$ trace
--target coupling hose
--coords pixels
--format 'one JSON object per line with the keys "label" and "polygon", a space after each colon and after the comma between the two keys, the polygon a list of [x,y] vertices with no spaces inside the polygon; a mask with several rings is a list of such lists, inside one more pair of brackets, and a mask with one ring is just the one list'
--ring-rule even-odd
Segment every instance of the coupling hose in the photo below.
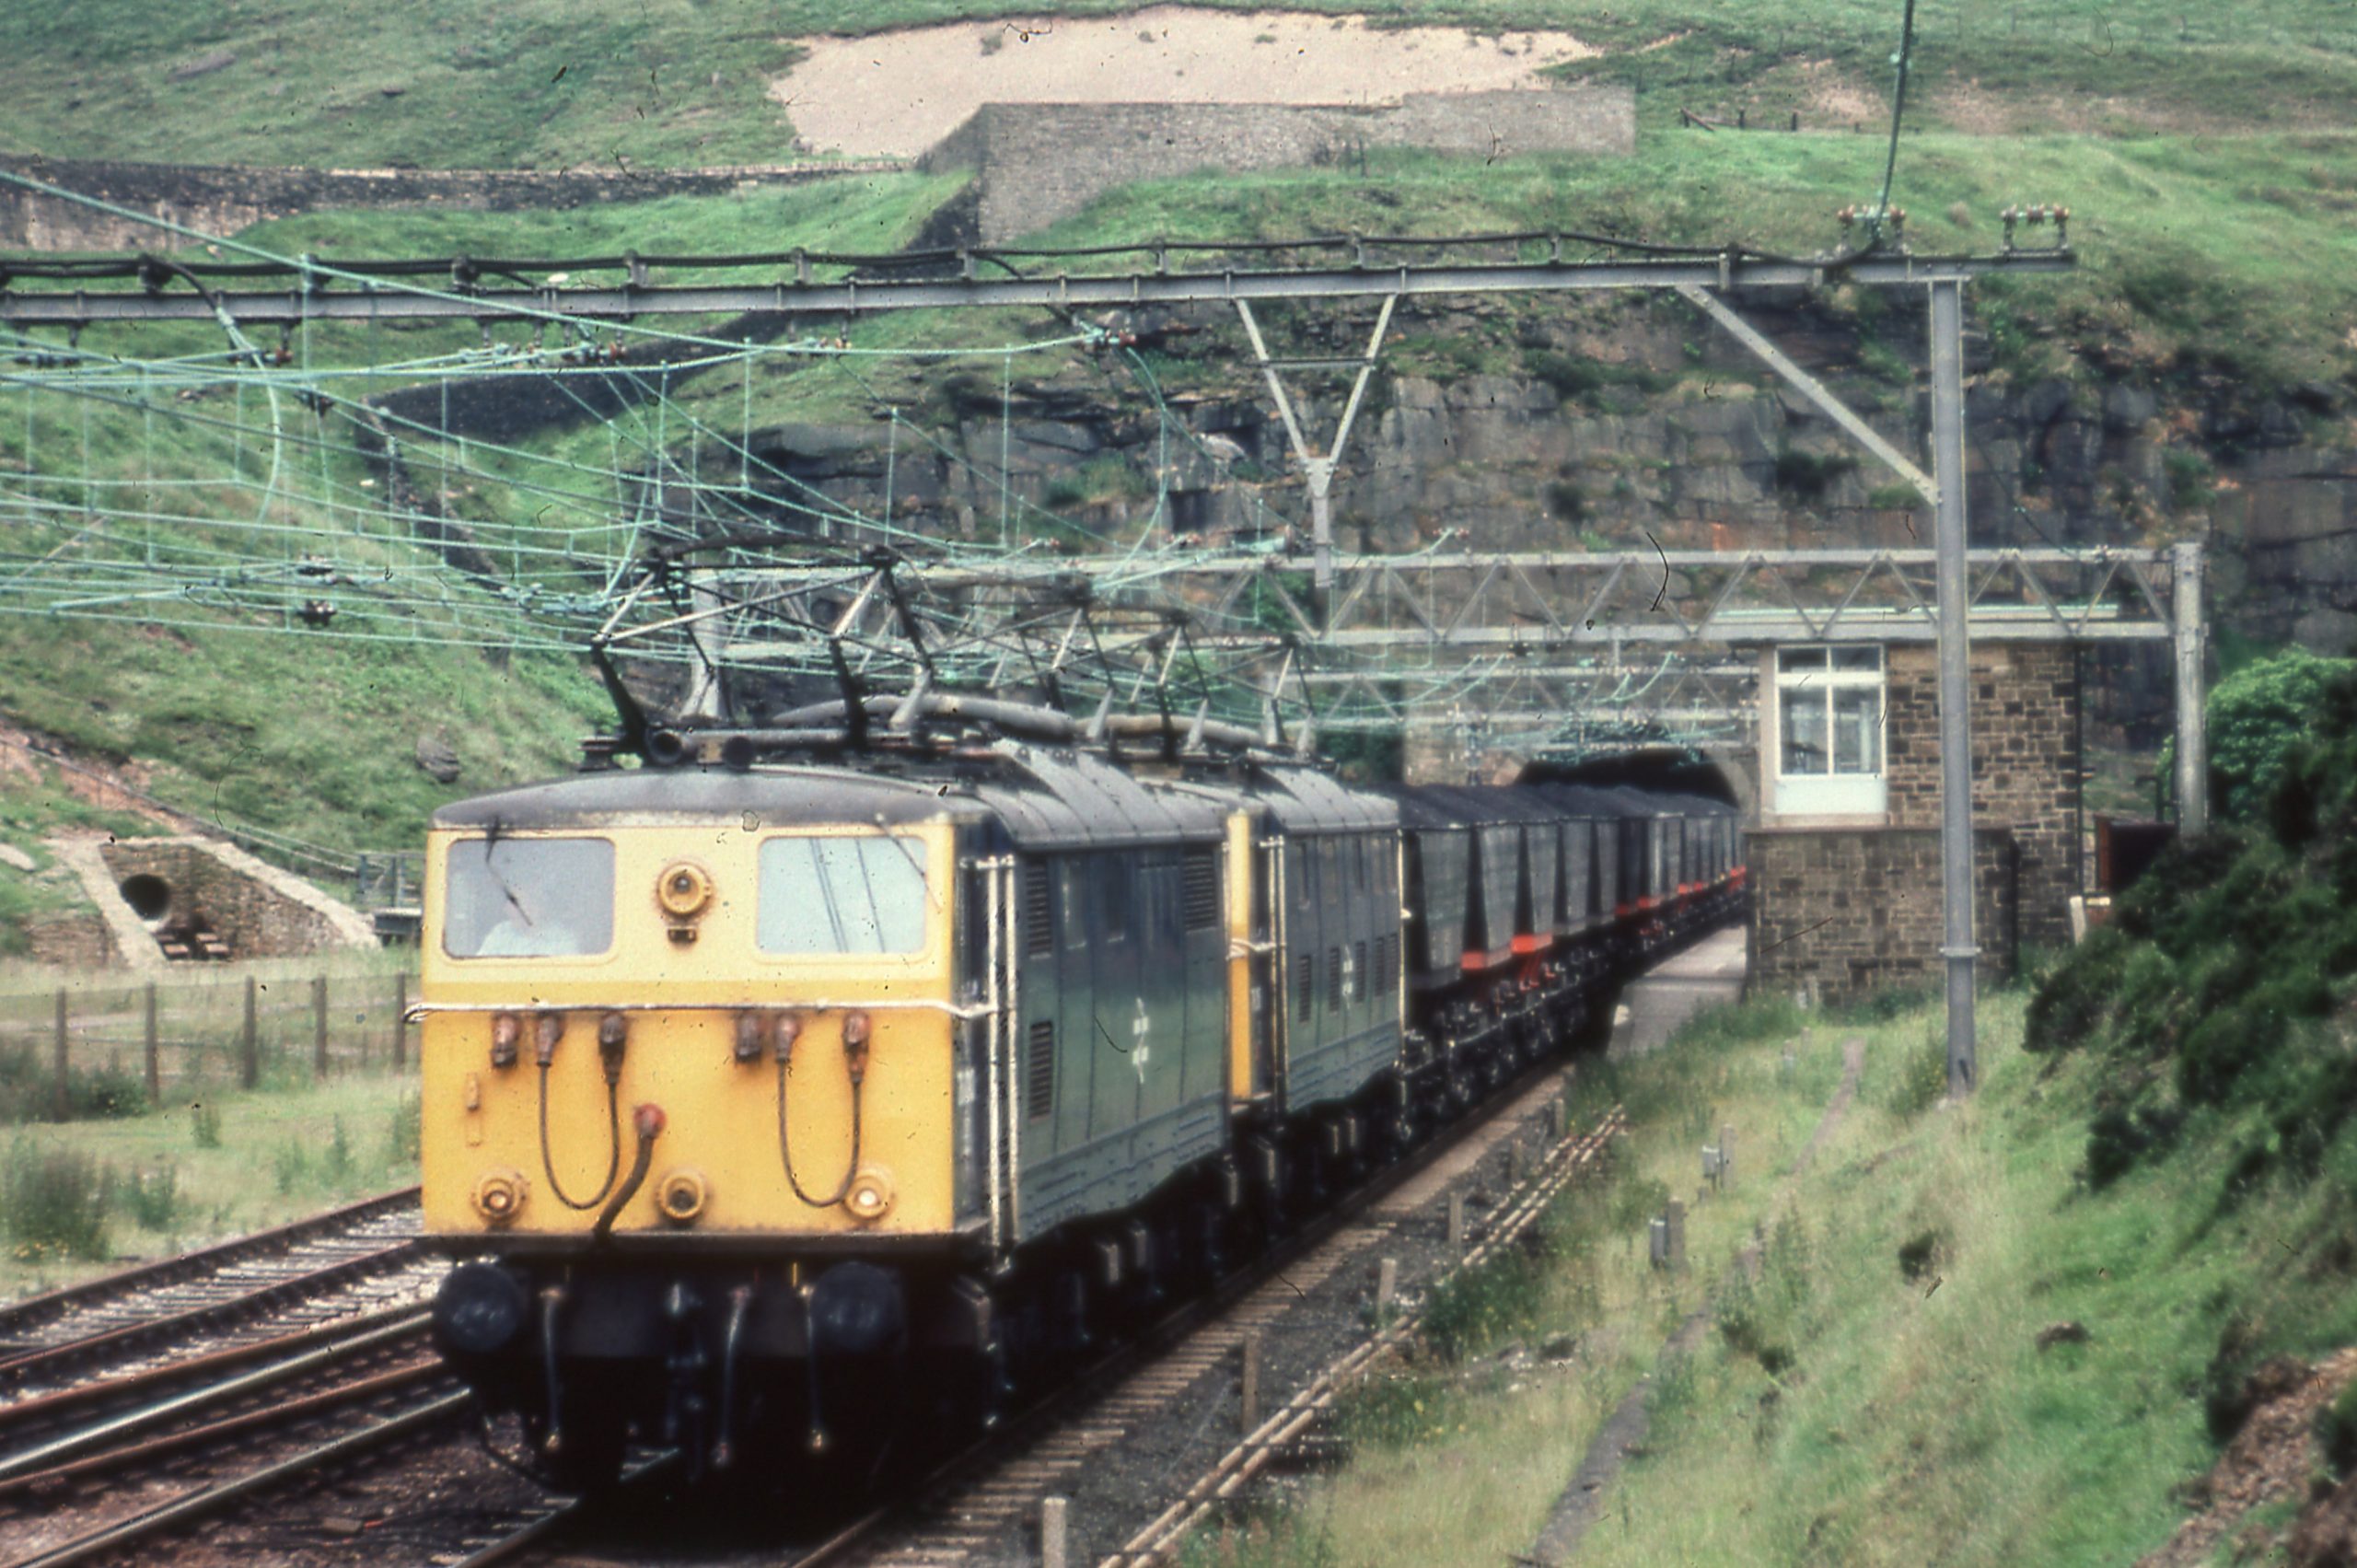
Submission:
{"label": "coupling hose", "polygon": [[586,1200],[576,1201],[566,1194],[554,1173],[548,1128],[548,1086],[549,1065],[545,1061],[539,1066],[539,1136],[544,1173],[552,1191],[565,1207],[581,1213],[595,1208],[612,1188],[619,1167],[619,1121],[617,1081],[615,1075],[608,1075],[610,1151],[608,1170],[597,1191]]}
{"label": "coupling hose", "polygon": [[865,1063],[854,1057],[850,1080],[851,1119],[851,1151],[841,1180],[831,1194],[817,1199],[804,1190],[795,1172],[788,1136],[787,1076],[788,1069],[787,1053],[782,1051],[777,1061],[776,1098],[777,1129],[782,1165],[790,1187],[795,1197],[809,1208],[823,1209],[839,1204],[848,1195],[859,1167],[862,1124],[862,1091]]}
{"label": "coupling hose", "polygon": [[656,1144],[666,1125],[666,1115],[658,1105],[649,1102],[639,1105],[633,1112],[633,1128],[638,1139],[633,1167],[598,1215],[592,1231],[592,1241],[599,1244],[607,1239],[620,1213],[641,1189],[650,1169]]}

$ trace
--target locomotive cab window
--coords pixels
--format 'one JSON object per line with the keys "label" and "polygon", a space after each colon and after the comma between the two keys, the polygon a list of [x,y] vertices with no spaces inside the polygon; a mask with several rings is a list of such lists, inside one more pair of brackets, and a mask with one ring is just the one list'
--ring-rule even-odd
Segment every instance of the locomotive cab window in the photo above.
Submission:
{"label": "locomotive cab window", "polygon": [[445,863],[444,949],[453,958],[584,957],[603,954],[613,945],[614,845],[605,839],[501,837],[462,840],[450,844]]}
{"label": "locomotive cab window", "polygon": [[1887,810],[1883,746],[1885,688],[1884,650],[1876,645],[1780,647],[1775,652],[1775,699],[1779,712],[1775,811],[1785,816],[1875,816]]}
{"label": "locomotive cab window", "polygon": [[760,846],[757,943],[764,953],[803,956],[914,953],[924,946],[930,900],[926,871],[926,844],[915,836],[777,836]]}

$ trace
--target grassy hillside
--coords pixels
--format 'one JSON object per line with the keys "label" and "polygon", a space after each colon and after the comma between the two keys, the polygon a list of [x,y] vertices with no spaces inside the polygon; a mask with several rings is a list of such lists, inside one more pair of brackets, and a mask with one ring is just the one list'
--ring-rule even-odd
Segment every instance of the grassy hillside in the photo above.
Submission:
{"label": "grassy hillside", "polygon": [[[519,0],[493,11],[450,0],[365,9],[290,6],[257,0],[161,9],[118,0],[22,0],[0,11],[0,148],[75,157],[339,165],[647,167],[775,160],[791,155],[791,115],[765,87],[795,58],[795,38],[937,21],[1117,14],[1128,6],[1070,1],[1019,9],[971,0],[882,0],[860,7],[813,0],[757,6],[747,0]],[[1916,103],[1925,121],[1969,129],[2293,129],[2347,122],[2357,96],[2357,14],[2307,0],[2165,5],[2161,0],[2029,0],[2000,7],[1951,3],[1922,6]],[[1605,12],[1566,0],[1313,0],[1300,8],[1482,29],[1561,26],[1607,52],[1576,73],[1636,84],[1645,122],[1670,124],[1679,109],[1748,107],[1775,119],[1796,108],[1814,122],[1844,122],[1886,95],[1900,7],[1895,0],[1768,0],[1732,8],[1677,0],[1626,0]]]}
{"label": "grassy hillside", "polygon": [[[1939,1011],[1805,1020],[1782,1003],[1757,1003],[1698,1020],[1661,1052],[1599,1074],[1590,1092],[1628,1102],[1637,1132],[1610,1188],[1575,1190],[1551,1214],[1538,1261],[1503,1267],[1446,1292],[1422,1354],[1349,1400],[1339,1423],[1353,1457],[1249,1523],[1233,1550],[1205,1541],[1194,1561],[1258,1568],[1513,1561],[1529,1551],[1607,1412],[1639,1389],[1654,1422],[1579,1548],[1581,1563],[2081,1564],[2111,1568],[2162,1545],[2186,1512],[2181,1486],[2206,1469],[2247,1408],[2245,1375],[2273,1353],[2316,1357],[2357,1336],[2357,1221],[2345,1179],[2357,1138],[2339,1138],[2331,1180],[2264,1182],[2225,1203],[2226,1149],[2214,1144],[2098,1189],[2082,1161],[2087,1120],[2107,1093],[2108,1067],[2088,1059],[2054,1066],[2022,1051],[2024,993],[1984,999],[1981,1091],[1965,1106],[1940,1109]],[[1694,1148],[1725,1122],[1738,1129],[1738,1182],[1690,1213],[1689,1275],[1673,1281],[1646,1269],[1643,1221],[1670,1192],[1692,1190]],[[1846,1039],[1864,1043],[1859,1095],[1803,1178],[1782,1178],[1833,1090]],[[1696,1307],[1713,1316],[1691,1352],[1666,1351],[1666,1338]],[[1756,1276],[1734,1262],[1747,1243],[1761,1249]]]}
{"label": "grassy hillside", "polygon": [[[0,612],[0,715],[199,819],[284,835],[336,852],[414,847],[433,807],[455,796],[569,768],[580,736],[611,718],[600,686],[576,656],[625,538],[611,470],[652,460],[653,424],[615,444],[597,426],[580,451],[598,470],[563,469],[561,436],[510,458],[452,452],[418,441],[405,453],[412,476],[512,580],[474,579],[439,557],[417,520],[396,508],[353,442],[356,400],[415,382],[413,375],[320,381],[342,403],[324,406],[220,378],[215,330],[93,329],[80,347],[154,366],[94,399],[77,398],[16,366],[0,378],[0,514],[12,587]],[[635,243],[716,252],[795,245],[874,251],[900,246],[958,181],[908,175],[689,202],[674,200],[551,214],[326,214],[257,227],[252,243],[328,255],[427,250],[553,254],[615,251]],[[61,829],[157,831],[128,801],[109,802],[81,776],[0,747],[0,837],[41,857],[41,837]],[[475,328],[321,329],[291,346],[300,368],[435,360],[477,350]],[[22,941],[17,917],[74,900],[73,889],[52,877],[0,873],[0,953]],[[280,583],[309,559],[335,569],[316,591],[342,611],[331,630],[309,630],[283,613]],[[421,738],[448,747],[462,769],[456,784],[436,784],[415,761]],[[37,613],[61,596],[82,602],[75,614]],[[82,586],[69,596],[31,591],[41,581]],[[505,467],[522,485],[474,482]]]}

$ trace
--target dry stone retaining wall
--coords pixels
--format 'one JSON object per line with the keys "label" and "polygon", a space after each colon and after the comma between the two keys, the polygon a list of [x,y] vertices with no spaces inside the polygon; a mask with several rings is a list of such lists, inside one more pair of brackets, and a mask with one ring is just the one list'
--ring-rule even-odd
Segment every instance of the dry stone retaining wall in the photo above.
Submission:
{"label": "dry stone retaining wall", "polygon": [[1125,183],[1215,169],[1230,171],[1333,164],[1378,146],[1405,146],[1487,158],[1548,152],[1623,156],[1634,150],[1633,90],[1626,87],[1582,87],[1534,90],[1409,95],[1398,105],[1370,107],[1259,104],[987,104],[919,160],[928,171],[971,168],[980,177],[972,238],[984,245],[1004,243],[1077,212],[1098,193]]}
{"label": "dry stone retaining wall", "polygon": [[[0,155],[1,168],[209,234],[229,234],[256,222],[324,209],[427,206],[500,212],[556,209],[682,195],[709,196],[849,174],[886,172],[906,167],[896,160],[838,160],[684,170],[431,170],[398,168],[331,170],[58,159]],[[14,186],[0,186],[0,248],[38,251],[165,250],[192,242],[154,226]]]}

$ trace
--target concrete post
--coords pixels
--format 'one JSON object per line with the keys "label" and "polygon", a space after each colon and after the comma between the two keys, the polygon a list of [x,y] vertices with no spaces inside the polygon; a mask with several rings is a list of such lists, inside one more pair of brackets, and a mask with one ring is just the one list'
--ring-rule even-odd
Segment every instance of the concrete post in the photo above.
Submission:
{"label": "concrete post", "polygon": [[69,1031],[69,993],[62,987],[55,992],[54,1011],[52,1120],[61,1123],[68,1120],[71,1112],[70,1076],[68,1055]]}
{"label": "concrete post", "polygon": [[1396,1301],[1398,1286],[1398,1260],[1394,1258],[1385,1257],[1378,1261],[1376,1307],[1378,1326],[1387,1322]]}
{"label": "concrete post", "polygon": [[314,1063],[315,1076],[323,1079],[329,1074],[329,1044],[328,982],[324,975],[314,978],[311,988],[314,1017]]}
{"label": "concrete post", "polygon": [[1465,1214],[1464,1199],[1461,1192],[1451,1191],[1446,1197],[1446,1242],[1448,1252],[1452,1259],[1462,1255],[1465,1235]]}
{"label": "concrete post", "polygon": [[2189,542],[2172,546],[2172,633],[2176,679],[2176,790],[2180,834],[2190,838],[2207,830],[2209,812],[2205,714],[2206,629],[2201,607],[2204,562],[2200,544]]}
{"label": "concrete post", "polygon": [[1040,1506],[1041,1568],[1069,1568],[1068,1529],[1069,1500],[1059,1495],[1043,1498]]}
{"label": "concrete post", "polygon": [[160,1057],[158,1015],[158,988],[153,981],[145,983],[143,1001],[144,1028],[144,1053],[146,1086],[152,1108],[160,1108],[162,1100],[160,1083]]}
{"label": "concrete post", "polygon": [[250,974],[245,981],[240,1063],[240,1084],[244,1088],[252,1089],[258,1086],[259,1073],[257,981]]}
{"label": "concrete post", "polygon": [[1260,1390],[1263,1342],[1262,1330],[1248,1330],[1242,1337],[1239,1389],[1239,1423],[1242,1433],[1248,1436],[1260,1423]]}
{"label": "concrete post", "polygon": [[1938,627],[1938,698],[1942,796],[1943,955],[1946,964],[1947,1062],[1950,1096],[1969,1095],[1977,1079],[1973,867],[1968,605],[1967,532],[1961,359],[1961,283],[1951,280],[1930,284],[1933,470],[1938,494],[1935,523],[1935,572]]}

